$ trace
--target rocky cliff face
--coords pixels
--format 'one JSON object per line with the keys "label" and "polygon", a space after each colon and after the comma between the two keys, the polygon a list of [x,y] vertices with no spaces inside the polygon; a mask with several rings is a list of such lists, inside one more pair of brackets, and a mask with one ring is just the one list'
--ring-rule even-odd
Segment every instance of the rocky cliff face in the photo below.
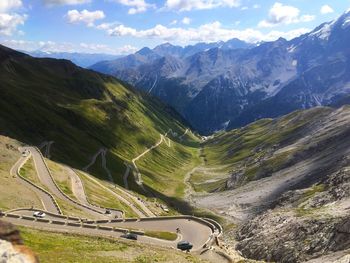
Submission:
{"label": "rocky cliff face", "polygon": [[[304,109],[316,106],[338,104],[350,92],[350,49],[347,44],[350,40],[350,11],[333,21],[322,25],[309,33],[290,41],[283,39],[254,46],[239,44],[234,41],[212,45],[201,44],[182,49],[168,44],[148,51],[158,55],[142,60],[127,62],[131,57],[122,58],[113,62],[103,63],[93,66],[93,69],[112,74],[138,87],[159,97],[179,111],[199,131],[206,134],[225,128],[230,129],[247,124],[260,118],[275,117],[288,113],[297,109]],[[137,53],[133,56],[141,55]]]}
{"label": "rocky cliff face", "polygon": [[36,255],[27,247],[23,245],[23,241],[18,230],[11,224],[1,221],[0,222],[0,262],[7,263],[38,263],[39,261]]}
{"label": "rocky cliff face", "polygon": [[[276,262],[305,262],[309,260],[316,262],[334,262],[350,251],[350,134],[350,106],[345,106],[339,109],[319,107],[307,110],[295,112],[274,120],[270,119],[261,120],[246,127],[215,135],[205,143],[203,152],[208,163],[194,178],[205,178],[207,183],[200,181],[202,189],[210,188],[210,182],[218,179],[226,181],[210,192],[201,193],[193,198],[197,206],[210,209],[239,225],[238,229],[224,235],[225,241],[234,245],[247,258]],[[315,260],[322,256],[329,258],[321,261]],[[213,175],[208,177],[205,173]]]}
{"label": "rocky cliff face", "polygon": [[350,205],[350,170],[347,168],[350,163],[348,161],[346,167],[330,175],[324,182],[307,189],[291,191],[284,194],[280,199],[276,207],[246,223],[238,230],[237,236],[238,242],[237,249],[241,251],[246,257],[257,259],[263,259],[268,261],[285,262],[301,262],[324,255],[346,250],[350,248],[350,216],[349,211]]}

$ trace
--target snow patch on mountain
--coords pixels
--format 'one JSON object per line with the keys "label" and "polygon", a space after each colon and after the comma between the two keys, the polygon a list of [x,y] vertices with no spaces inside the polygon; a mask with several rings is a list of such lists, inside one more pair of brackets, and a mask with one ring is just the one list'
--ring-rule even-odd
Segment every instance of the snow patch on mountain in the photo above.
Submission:
{"label": "snow patch on mountain", "polygon": [[290,53],[296,52],[295,51],[297,47],[294,45],[293,45],[289,47],[288,46],[287,51]]}
{"label": "snow patch on mountain", "polygon": [[346,19],[342,25],[343,28],[348,27],[346,26],[350,25],[350,17]]}
{"label": "snow patch on mountain", "polygon": [[333,22],[324,24],[320,29],[310,34],[310,36],[314,36],[320,38],[318,39],[328,40],[332,31],[332,27],[334,24],[334,20]]}

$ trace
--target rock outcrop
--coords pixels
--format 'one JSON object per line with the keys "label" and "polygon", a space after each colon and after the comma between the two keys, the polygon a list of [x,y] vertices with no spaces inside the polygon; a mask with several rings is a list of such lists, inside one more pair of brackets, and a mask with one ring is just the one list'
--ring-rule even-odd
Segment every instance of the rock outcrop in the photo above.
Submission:
{"label": "rock outcrop", "polygon": [[37,257],[28,247],[24,246],[22,238],[21,238],[19,230],[12,225],[12,224],[0,221],[0,263],[40,263]]}
{"label": "rock outcrop", "polygon": [[350,249],[350,195],[349,191],[350,185],[350,170],[346,167],[338,171],[329,175],[328,179],[321,183],[310,188],[286,192],[280,199],[274,209],[267,211],[242,225],[239,229],[236,234],[238,242],[237,248],[246,257],[255,259],[279,262],[302,262],[339,251]]}

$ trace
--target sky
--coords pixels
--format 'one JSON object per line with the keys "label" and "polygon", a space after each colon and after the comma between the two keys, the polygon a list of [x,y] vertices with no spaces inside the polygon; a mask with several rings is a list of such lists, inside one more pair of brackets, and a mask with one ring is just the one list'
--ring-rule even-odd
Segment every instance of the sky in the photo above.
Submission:
{"label": "sky", "polygon": [[145,46],[152,47],[167,42],[183,46],[200,42],[207,42],[226,41],[233,38],[237,38],[252,43],[263,41],[272,41],[281,37],[291,39],[307,32],[324,22],[333,20],[350,8],[350,0],[282,0],[278,1],[272,0],[0,0],[0,43],[15,49],[30,51],[37,50],[56,52],[69,52],[123,54],[132,53]]}

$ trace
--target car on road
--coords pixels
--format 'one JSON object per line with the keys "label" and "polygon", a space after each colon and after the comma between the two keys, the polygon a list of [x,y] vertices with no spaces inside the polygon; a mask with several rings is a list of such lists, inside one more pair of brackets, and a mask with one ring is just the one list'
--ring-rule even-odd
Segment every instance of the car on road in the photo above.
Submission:
{"label": "car on road", "polygon": [[39,218],[43,218],[47,215],[45,213],[40,211],[37,211],[33,213],[33,216]]}
{"label": "car on road", "polygon": [[183,251],[190,251],[193,247],[193,246],[190,242],[186,241],[180,241],[179,243],[178,241],[177,248]]}
{"label": "car on road", "polygon": [[111,211],[110,210],[106,210],[105,213],[106,214],[111,214]]}
{"label": "car on road", "polygon": [[132,240],[137,240],[138,238],[136,234],[132,233],[127,233],[121,236],[121,237]]}
{"label": "car on road", "polygon": [[161,205],[161,209],[162,208],[164,212],[168,213],[169,211],[168,207],[164,205]]}

